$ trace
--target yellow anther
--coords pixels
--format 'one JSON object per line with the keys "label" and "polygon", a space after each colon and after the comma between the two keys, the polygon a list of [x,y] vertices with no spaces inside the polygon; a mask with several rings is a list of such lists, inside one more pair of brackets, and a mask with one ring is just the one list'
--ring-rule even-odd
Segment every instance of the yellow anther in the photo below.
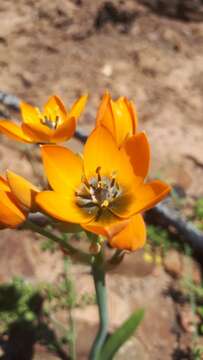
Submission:
{"label": "yellow anther", "polygon": [[101,207],[108,207],[109,205],[109,201],[108,200],[104,200],[102,204],[101,203]]}

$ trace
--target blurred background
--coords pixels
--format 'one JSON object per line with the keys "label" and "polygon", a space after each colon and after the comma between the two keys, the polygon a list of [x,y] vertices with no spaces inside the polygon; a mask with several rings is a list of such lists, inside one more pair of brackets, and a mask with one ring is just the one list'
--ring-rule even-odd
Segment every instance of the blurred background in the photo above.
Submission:
{"label": "blurred background", "polygon": [[[6,95],[12,95],[38,106],[42,106],[50,95],[60,95],[69,108],[78,96],[87,92],[90,99],[79,121],[79,129],[87,135],[93,127],[97,110],[102,93],[108,89],[114,98],[126,96],[133,100],[137,108],[139,119],[139,129],[147,131],[152,149],[151,178],[160,178],[173,185],[174,189],[170,201],[181,216],[192,222],[199,231],[203,229],[203,83],[203,0],[117,0],[113,1],[73,0],[50,1],[46,0],[0,1],[0,116],[15,119],[20,116],[12,105],[13,98]],[[78,360],[86,359],[97,325],[97,311],[95,306],[94,289],[87,267],[64,261],[62,254],[37,236],[26,232],[3,230],[0,235],[0,359],[30,360],[66,359],[65,350],[71,343],[72,330],[68,331],[67,309],[74,316],[77,335]],[[125,257],[121,265],[109,274],[107,281],[109,293],[110,331],[114,330],[135,309],[142,306],[146,308],[145,318],[137,336],[129,340],[117,356],[116,360],[133,359],[142,360],[201,359],[201,347],[203,343],[203,296],[201,262],[203,252],[199,251],[198,262],[191,248],[174,234],[173,229],[163,228],[151,223],[148,228],[149,241],[145,249]],[[8,168],[38,184],[42,184],[43,176],[38,149],[14,142],[1,135],[0,140],[0,169],[3,173]],[[75,150],[81,150],[81,143],[76,138],[67,144]],[[68,293],[69,303],[61,304],[60,299],[63,292]],[[75,289],[73,284],[75,276],[77,280]]]}

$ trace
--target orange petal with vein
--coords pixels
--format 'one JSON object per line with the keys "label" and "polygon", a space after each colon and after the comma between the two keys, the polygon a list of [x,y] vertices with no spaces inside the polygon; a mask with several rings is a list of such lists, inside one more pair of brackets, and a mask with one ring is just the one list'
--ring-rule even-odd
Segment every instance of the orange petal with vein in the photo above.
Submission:
{"label": "orange petal with vein", "polygon": [[39,120],[40,112],[38,108],[34,107],[31,105],[25,102],[21,102],[20,104],[20,108],[23,120],[23,122],[27,124],[39,122]]}
{"label": "orange petal with vein", "polygon": [[148,139],[145,133],[141,132],[127,139],[123,146],[123,148],[125,151],[133,167],[134,173],[137,178],[139,178],[139,182],[142,183],[147,175],[149,170],[150,160],[150,147]]}
{"label": "orange petal with vein", "polygon": [[28,134],[24,133],[24,132],[21,127],[20,127],[13,122],[8,120],[0,120],[0,132],[1,132],[6,135],[15,140],[27,143],[33,143],[33,140]]}
{"label": "orange petal with vein", "polygon": [[103,96],[97,113],[96,122],[96,126],[103,126],[108,130],[110,131],[113,136],[115,133],[115,125],[112,110],[110,103],[111,99],[110,94],[106,91]]}
{"label": "orange petal with vein", "polygon": [[142,216],[138,214],[132,217],[127,224],[122,230],[117,232],[116,234],[110,235],[109,236],[109,242],[112,247],[117,249],[124,250],[134,251],[143,247],[145,243],[146,239],[146,227]]}
{"label": "orange petal with vein", "polygon": [[114,137],[115,136],[118,146],[121,146],[124,141],[128,136],[132,136],[133,134],[133,125],[131,115],[129,111],[125,101],[124,98],[120,98],[116,101],[112,101],[111,99],[111,105],[114,119],[115,133]]}
{"label": "orange petal with vein", "polygon": [[49,182],[53,189],[58,192],[66,194],[71,190],[73,192],[75,191],[77,186],[80,185],[83,172],[83,163],[80,157],[67,148],[55,145],[44,145],[41,147],[42,151],[42,155],[45,171]]}
{"label": "orange petal with vein", "polygon": [[11,190],[6,179],[2,176],[0,176],[0,190],[7,192],[10,192]]}
{"label": "orange petal with vein", "polygon": [[25,134],[30,137],[33,138],[33,142],[43,143],[50,142],[55,130],[54,129],[50,129],[49,127],[42,124],[38,121],[37,122],[28,124],[24,123],[22,124],[22,128]]}
{"label": "orange petal with vein", "polygon": [[36,202],[40,208],[50,215],[59,220],[64,222],[79,223],[87,223],[91,221],[95,216],[89,213],[81,208],[81,209],[76,205],[75,201],[74,196],[68,196],[58,193],[54,191],[45,191],[39,193],[36,197]]}
{"label": "orange petal with vein", "polygon": [[88,97],[88,95],[84,95],[82,96],[77,100],[76,100],[71,109],[69,113],[68,114],[69,118],[73,117],[77,120],[80,115],[83,111],[85,107]]}
{"label": "orange petal with vein", "polygon": [[84,169],[87,179],[91,177],[96,175],[96,170],[99,166],[101,169],[101,174],[109,176],[113,175],[115,172],[116,180],[121,185],[128,184],[132,185],[135,180],[135,178],[132,167],[125,153],[119,150],[114,138],[111,134],[106,128],[102,126],[98,126],[91,134],[88,139],[85,145],[84,150]]}
{"label": "orange petal with vein", "polygon": [[24,212],[16,205],[14,201],[11,193],[8,193],[0,190],[0,223],[6,226],[6,227],[10,227],[14,228],[21,224],[21,223],[25,221],[26,217]]}
{"label": "orange petal with vein", "polygon": [[146,184],[142,184],[137,190],[135,195],[136,199],[134,210],[134,213],[145,211],[149,209],[154,206],[163,199],[170,193],[171,189],[172,188],[165,183],[159,180],[155,180]]}
{"label": "orange petal with vein", "polygon": [[51,139],[51,141],[55,143],[59,142],[63,142],[69,139],[74,135],[76,127],[76,121],[74,117],[70,118],[69,116],[62,124],[58,126],[53,135]]}
{"label": "orange petal with vein", "polygon": [[17,199],[21,204],[32,211],[37,211],[37,210],[35,202],[35,197],[36,195],[39,191],[39,189],[33,185],[33,184],[22,177],[10,171],[7,171],[7,177],[12,193]]}

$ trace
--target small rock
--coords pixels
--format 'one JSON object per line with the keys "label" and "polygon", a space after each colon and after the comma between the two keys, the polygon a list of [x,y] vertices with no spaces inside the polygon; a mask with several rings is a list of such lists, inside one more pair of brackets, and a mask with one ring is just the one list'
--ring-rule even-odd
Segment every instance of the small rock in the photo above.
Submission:
{"label": "small rock", "polygon": [[201,277],[201,270],[199,264],[192,258],[188,256],[184,255],[182,257],[182,277],[188,278],[192,280],[196,285],[200,285],[202,281]]}
{"label": "small rock", "polygon": [[182,42],[179,34],[177,34],[177,32],[171,29],[167,29],[163,34],[163,36],[164,40],[170,44],[174,49],[175,50],[181,50],[182,46]]}
{"label": "small rock", "polygon": [[140,359],[145,360],[149,360],[150,356],[147,352],[144,346],[141,341],[133,336],[123,345],[115,356],[115,360],[126,360],[126,354],[128,354],[127,357],[128,360]]}
{"label": "small rock", "polygon": [[193,313],[192,307],[186,306],[182,309],[181,310],[179,315],[180,317],[180,323],[184,331],[188,333],[194,333],[195,331],[199,320],[197,315]]}
{"label": "small rock", "polygon": [[169,250],[164,260],[164,267],[167,272],[172,276],[176,278],[188,278],[196,284],[198,285],[201,284],[201,271],[200,267],[196,261],[193,258],[183,254],[178,253],[176,250]]}
{"label": "small rock", "polygon": [[164,259],[164,267],[167,272],[174,277],[180,277],[181,275],[182,270],[182,266],[181,262],[180,255],[177,251],[173,250],[169,250]]}
{"label": "small rock", "polygon": [[111,65],[110,64],[106,64],[102,67],[101,72],[101,73],[107,77],[110,77],[112,75],[113,71],[113,69]]}

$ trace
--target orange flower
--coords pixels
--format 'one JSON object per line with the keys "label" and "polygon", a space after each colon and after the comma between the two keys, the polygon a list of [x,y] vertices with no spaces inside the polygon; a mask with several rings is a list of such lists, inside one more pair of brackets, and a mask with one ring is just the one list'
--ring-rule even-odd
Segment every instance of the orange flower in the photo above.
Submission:
{"label": "orange flower", "polygon": [[36,187],[26,180],[20,176],[10,171],[7,171],[7,179],[1,176],[0,177],[0,229],[8,227],[14,228],[16,227],[25,221],[29,211],[36,211],[35,195],[40,191]]}
{"label": "orange flower", "polygon": [[16,199],[13,195],[7,181],[1,176],[0,177],[0,229],[8,227],[14,228],[16,227],[25,221],[26,217],[26,215],[25,211],[21,208]]}
{"label": "orange flower", "polygon": [[114,101],[111,98],[110,93],[106,92],[103,97],[97,114],[96,127],[101,125],[107,128],[111,132],[117,143],[119,148],[127,138],[135,134],[137,130],[138,122],[136,110],[132,101],[130,101],[125,97],[121,97]]}
{"label": "orange flower", "polygon": [[[50,184],[54,191],[45,191],[37,194],[36,199],[37,204],[47,213],[57,219],[64,222],[78,223],[96,233],[101,233],[101,229],[105,228],[110,232],[111,226],[115,226],[121,230],[120,224],[124,232],[124,225],[130,224],[131,229],[134,229],[135,225],[139,224],[141,231],[145,232],[139,213],[153,206],[169,193],[170,187],[164,183],[158,180],[145,184],[144,179],[147,174],[149,163],[149,145],[145,134],[141,133],[130,138],[126,146],[119,150],[116,142],[108,130],[101,126],[99,126],[92,132],[87,141],[84,148],[84,158],[83,160],[71,151],[65,148],[54,145],[46,145],[42,146],[42,153],[45,170]],[[125,248],[130,248],[131,245],[125,244]],[[116,239],[111,238],[111,244]],[[123,225],[123,220],[128,221]],[[115,227],[112,235],[115,235]],[[120,242],[120,247],[124,246]]]}
{"label": "orange flower", "polygon": [[87,96],[81,96],[78,101],[75,102],[69,113],[58,96],[52,96],[48,101],[44,107],[44,111],[42,112],[37,108],[23,102],[20,105],[23,121],[20,127],[10,120],[0,120],[0,132],[1,132],[18,141],[29,143],[53,143],[62,142],[72,137],[75,131],[77,118],[78,118],[83,110],[87,100]]}

